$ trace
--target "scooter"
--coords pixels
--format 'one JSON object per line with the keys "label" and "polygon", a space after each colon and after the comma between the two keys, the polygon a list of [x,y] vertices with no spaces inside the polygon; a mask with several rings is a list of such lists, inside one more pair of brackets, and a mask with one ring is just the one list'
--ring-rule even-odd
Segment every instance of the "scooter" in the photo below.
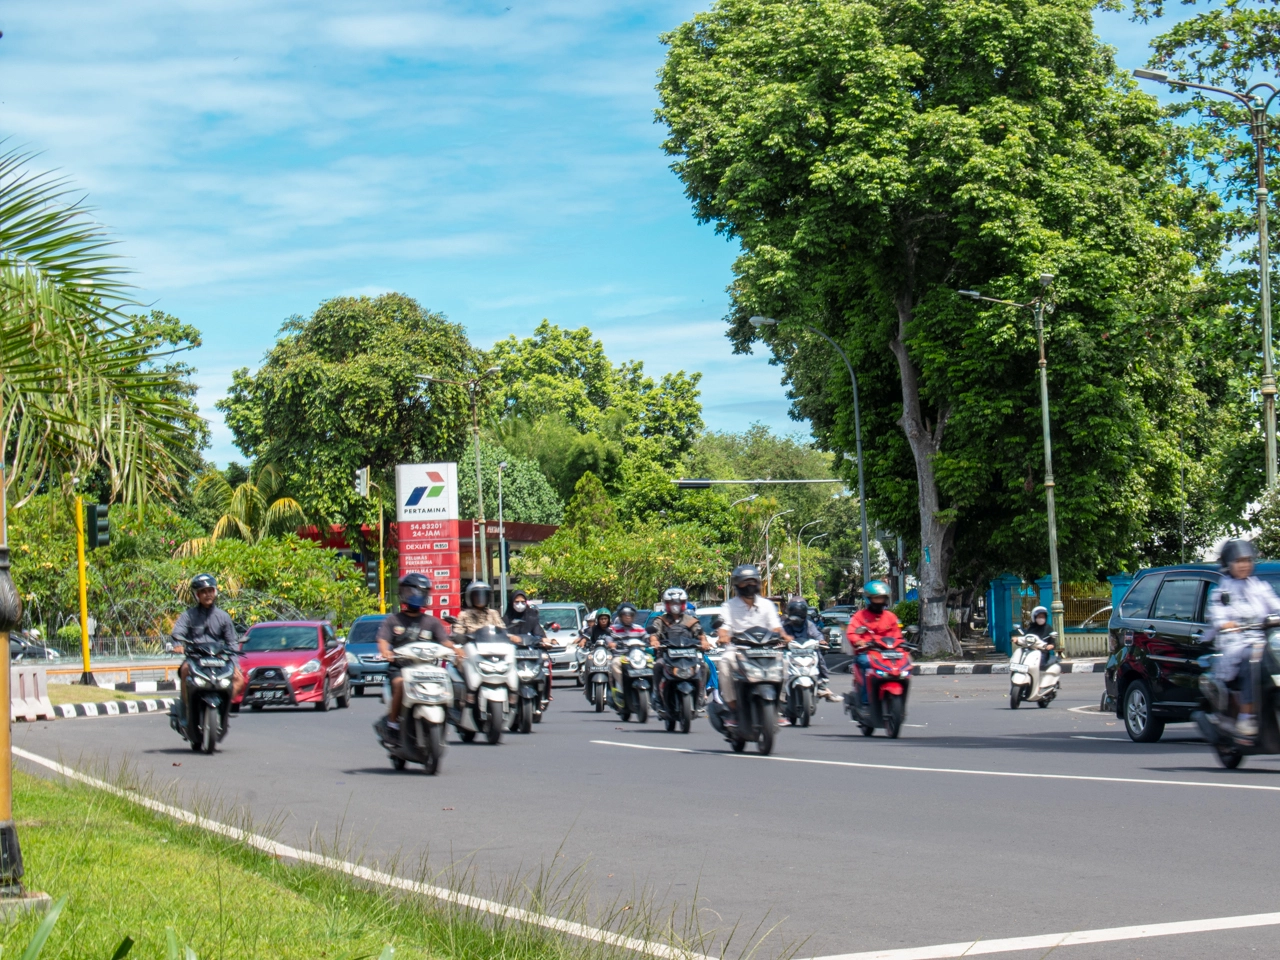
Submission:
{"label": "scooter", "polygon": [[454,702],[448,713],[449,721],[455,728],[464,743],[472,743],[482,730],[491,745],[501,742],[503,730],[507,727],[519,686],[514,644],[506,631],[499,627],[485,626],[469,636],[464,646],[460,666],[463,689],[455,692]]}
{"label": "scooter", "polygon": [[[845,696],[845,709],[864,736],[871,736],[876,729],[884,729],[888,738],[898,738],[905,720],[907,695],[909,691],[912,662],[906,639],[878,638],[863,651],[870,662],[863,672],[853,664],[853,691]],[[907,628],[909,635],[918,631],[918,627],[912,626]]]}
{"label": "scooter", "polygon": [[193,751],[213,754],[226,733],[231,702],[235,660],[219,645],[209,645],[188,641],[184,647],[187,670],[185,702],[181,695],[170,708],[170,727],[189,742]]}
{"label": "scooter", "polygon": [[785,657],[787,672],[784,713],[791,723],[807,728],[817,709],[817,693],[820,677],[817,658],[821,656],[819,640],[811,639],[793,640],[786,646]]}
{"label": "scooter", "polygon": [[623,722],[629,721],[633,713],[640,724],[647,723],[653,673],[650,656],[647,652],[643,635],[614,639],[618,647],[614,652],[610,700],[612,708],[616,710]]}
{"label": "scooter", "polygon": [[408,763],[421,763],[428,774],[436,775],[445,752],[445,730],[448,711],[453,702],[453,684],[443,664],[453,659],[452,651],[440,644],[426,640],[396,647],[396,664],[400,667],[403,693],[398,732],[387,727],[385,714],[374,726],[374,730],[390,757],[393,768],[399,771],[404,770]]}
{"label": "scooter", "polygon": [[1010,684],[1009,703],[1011,709],[1017,709],[1021,702],[1035,702],[1039,708],[1046,708],[1058,694],[1061,666],[1058,660],[1042,671],[1041,665],[1049,657],[1049,647],[1057,638],[1057,633],[1051,633],[1043,639],[1033,634],[1025,634],[1019,629],[1012,638],[1014,648],[1010,662]]}
{"label": "scooter", "polygon": [[[1235,680],[1226,683],[1213,675],[1213,664],[1221,654],[1211,654],[1198,658],[1198,663],[1204,670],[1198,681],[1203,699],[1199,709],[1191,714],[1222,767],[1233,769],[1239,767],[1246,756],[1280,754],[1280,671],[1280,617],[1271,616],[1261,623],[1245,624],[1234,629],[1244,631],[1262,631],[1265,638],[1252,642],[1250,659],[1242,665]],[[1244,684],[1252,684],[1254,711],[1258,726],[1257,736],[1247,741],[1237,735],[1231,715],[1233,694],[1242,689]]]}
{"label": "scooter", "polygon": [[515,659],[518,684],[518,696],[511,720],[510,732],[531,733],[533,724],[540,719],[544,706],[543,695],[547,673],[545,657],[539,638],[514,634],[511,638],[515,645]]}
{"label": "scooter", "polygon": [[[736,655],[723,658],[718,668],[719,673],[730,670],[737,697],[736,712],[726,704],[716,704],[707,711],[712,724],[724,737],[735,752],[744,752],[747,742],[755,742],[760,755],[772,753],[778,728],[778,702],[785,677],[783,655],[779,647],[780,638],[763,627],[754,627],[733,636]],[[737,724],[726,723],[731,717]]]}
{"label": "scooter", "polygon": [[663,641],[662,655],[656,665],[656,682],[658,686],[657,713],[664,722],[667,732],[674,732],[678,723],[681,733],[689,733],[692,720],[704,701],[706,681],[700,641],[681,625],[670,627]]}
{"label": "scooter", "polygon": [[584,694],[588,702],[593,705],[597,713],[603,712],[606,705],[606,698],[610,685],[610,666],[611,654],[603,638],[592,644],[585,658],[583,671],[584,677]]}

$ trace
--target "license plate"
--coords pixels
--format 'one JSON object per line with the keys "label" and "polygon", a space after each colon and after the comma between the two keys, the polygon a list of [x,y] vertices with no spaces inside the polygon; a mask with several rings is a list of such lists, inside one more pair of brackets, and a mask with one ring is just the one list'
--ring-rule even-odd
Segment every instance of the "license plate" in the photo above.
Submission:
{"label": "license plate", "polygon": [[673,648],[669,650],[672,657],[694,657],[698,656],[698,652],[694,650],[677,648]]}
{"label": "license plate", "polygon": [[776,659],[778,655],[775,651],[769,650],[747,650],[746,652],[749,657],[762,658],[767,658]]}
{"label": "license plate", "polygon": [[256,691],[254,695],[256,699],[264,700],[279,699],[283,696],[283,691],[277,690],[266,690],[264,691]]}
{"label": "license plate", "polygon": [[223,661],[218,659],[208,658],[201,658],[198,662],[200,666],[207,667],[219,667],[223,665]]}
{"label": "license plate", "polygon": [[898,652],[884,652],[884,657],[888,659],[901,659],[903,656],[903,654]]}

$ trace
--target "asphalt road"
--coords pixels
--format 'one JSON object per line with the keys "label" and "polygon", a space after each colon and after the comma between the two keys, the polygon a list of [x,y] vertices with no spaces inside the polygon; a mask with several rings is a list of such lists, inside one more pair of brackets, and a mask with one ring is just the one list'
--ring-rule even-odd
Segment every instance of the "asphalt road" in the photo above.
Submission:
{"label": "asphalt road", "polygon": [[[1160,744],[1134,745],[1114,716],[1096,714],[1101,675],[1066,675],[1062,696],[1048,709],[1008,710],[1004,677],[916,677],[902,739],[863,738],[835,706],[824,705],[810,729],[783,729],[774,758],[733,754],[703,719],[685,736],[591,712],[576,688],[559,687],[549,713],[531,736],[508,736],[500,746],[451,744],[439,777],[393,770],[369,729],[382,706],[370,697],[339,711],[268,711],[237,716],[219,754],[193,755],[160,715],[14,724],[15,745],[86,769],[125,761],[190,798],[243,804],[259,822],[276,821],[278,840],[305,847],[310,837],[342,838],[366,860],[412,862],[425,854],[435,869],[471,870],[481,892],[490,892],[514,873],[547,867],[574,870],[596,904],[626,903],[645,887],[652,902],[695,911],[701,926],[717,944],[737,925],[728,953],[738,955],[752,930],[767,930],[762,957],[796,949],[805,957],[1274,912],[1277,848],[1270,829],[1280,794],[1280,759],[1250,758],[1239,772],[1221,771],[1189,725],[1170,726]],[[1280,925],[1059,947],[1054,958],[1198,958],[1213,953],[1277,955]],[[1038,950],[1000,953],[1011,958],[1044,957]]]}

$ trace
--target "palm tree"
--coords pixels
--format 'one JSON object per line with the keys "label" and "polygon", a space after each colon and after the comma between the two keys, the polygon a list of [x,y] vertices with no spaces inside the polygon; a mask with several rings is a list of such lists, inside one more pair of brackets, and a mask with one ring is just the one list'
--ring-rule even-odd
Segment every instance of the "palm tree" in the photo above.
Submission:
{"label": "palm tree", "polygon": [[18,507],[48,482],[65,484],[102,465],[106,467],[113,496],[139,504],[152,492],[169,488],[179,480],[174,452],[190,429],[194,415],[178,401],[182,383],[172,374],[156,367],[150,341],[134,330],[127,310],[136,306],[107,236],[80,204],[69,199],[67,182],[51,174],[28,172],[29,155],[11,151],[0,153],[0,447],[8,468],[0,485],[0,513],[11,487]]}
{"label": "palm tree", "polygon": [[194,489],[197,502],[213,507],[220,515],[209,536],[188,541],[179,548],[179,556],[195,556],[210,542],[226,538],[257,542],[268,536],[281,534],[294,530],[306,522],[302,508],[296,500],[283,494],[285,483],[283,474],[275,464],[265,464],[255,468],[249,479],[233,487],[221,471],[212,469],[202,474]]}

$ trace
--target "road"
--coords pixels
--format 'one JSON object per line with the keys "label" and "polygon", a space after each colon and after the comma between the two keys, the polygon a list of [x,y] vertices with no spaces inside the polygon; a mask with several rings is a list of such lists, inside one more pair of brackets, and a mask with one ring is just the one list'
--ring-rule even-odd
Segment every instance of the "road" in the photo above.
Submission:
{"label": "road", "polygon": [[[903,739],[863,738],[834,706],[823,706],[812,728],[782,730],[774,758],[732,754],[703,719],[685,736],[592,713],[576,688],[560,687],[545,721],[529,736],[508,736],[500,746],[451,744],[440,777],[394,772],[369,729],[382,706],[370,697],[339,711],[269,711],[237,717],[219,755],[192,755],[160,715],[15,724],[16,746],[87,769],[126,761],[153,779],[152,791],[172,785],[186,798],[244,805],[258,822],[276,821],[282,842],[306,847],[309,837],[339,837],[368,861],[411,863],[426,855],[434,869],[470,870],[480,892],[491,892],[513,873],[548,867],[574,871],[595,905],[630,902],[644,888],[651,902],[695,912],[710,945],[721,945],[737,924],[727,953],[738,956],[754,930],[768,930],[761,955],[813,957],[1273,912],[1277,849],[1267,830],[1280,795],[1280,762],[1251,757],[1240,772],[1222,771],[1188,725],[1171,726],[1161,744],[1131,744],[1116,717],[1097,714],[1101,675],[1065,675],[1062,696],[1048,709],[1008,710],[1004,677],[916,677]],[[1058,947],[1056,958],[1197,958],[1214,953],[1275,955],[1278,925]],[[1044,957],[1042,949],[1001,952],[1009,958]]]}

